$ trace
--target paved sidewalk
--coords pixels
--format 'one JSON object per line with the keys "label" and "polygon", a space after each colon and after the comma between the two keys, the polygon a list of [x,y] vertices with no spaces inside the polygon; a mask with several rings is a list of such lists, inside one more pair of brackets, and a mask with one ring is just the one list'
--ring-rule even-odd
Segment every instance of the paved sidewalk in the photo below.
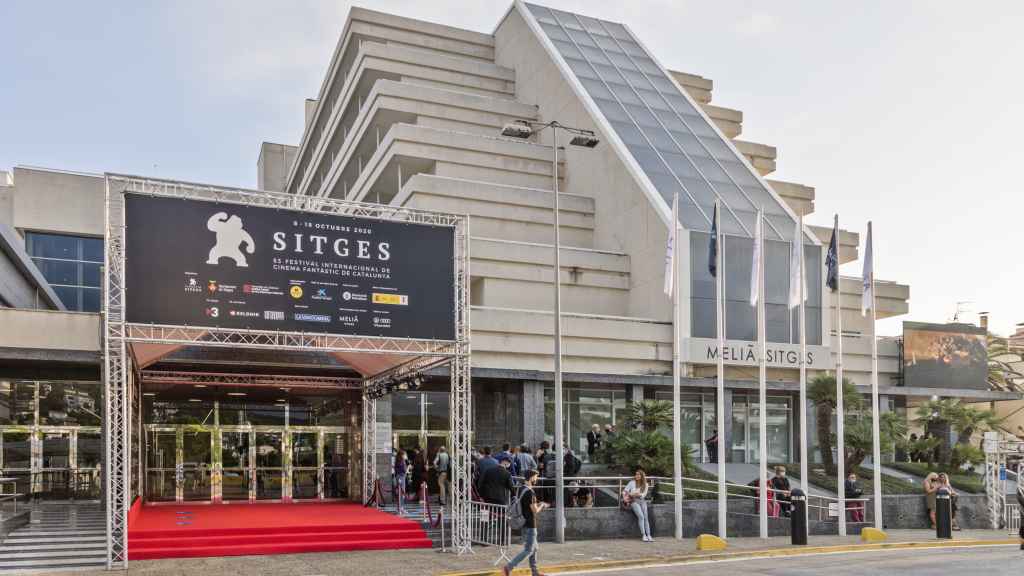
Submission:
{"label": "paved sidewalk", "polygon": [[[139,561],[131,562],[128,573],[134,576],[325,576],[344,575],[367,576],[396,576],[438,574],[490,570],[498,556],[497,549],[474,547],[474,554],[459,556],[434,550],[408,550],[328,553]],[[542,567],[550,565],[648,559],[664,559],[693,554],[711,556],[722,553],[696,552],[694,539],[686,539],[680,542],[670,538],[659,538],[655,543],[644,543],[638,540],[595,540],[570,542],[562,545],[541,543],[539,557]],[[763,540],[756,538],[735,538],[730,540],[727,552],[779,551],[792,550],[788,536]],[[1005,531],[968,530],[956,533],[951,543],[973,541],[1012,541]],[[936,542],[934,531],[904,530],[889,532],[889,543]],[[819,536],[809,538],[809,546],[862,546],[858,537]],[[49,576],[98,576],[104,572],[88,571],[53,573]]]}

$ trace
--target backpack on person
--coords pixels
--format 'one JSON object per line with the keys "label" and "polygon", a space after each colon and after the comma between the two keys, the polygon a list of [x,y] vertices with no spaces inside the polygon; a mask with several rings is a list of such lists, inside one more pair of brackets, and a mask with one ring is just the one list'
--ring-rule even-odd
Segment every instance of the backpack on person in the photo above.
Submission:
{"label": "backpack on person", "polygon": [[543,459],[544,475],[546,479],[555,479],[557,476],[557,463],[556,465],[557,458],[555,454],[549,451],[544,453]]}
{"label": "backpack on person", "polygon": [[526,520],[522,512],[521,499],[526,490],[531,490],[528,488],[523,488],[513,495],[508,513],[508,523],[511,529],[516,530],[520,530],[525,526]]}
{"label": "backpack on person", "polygon": [[568,454],[569,458],[567,463],[565,472],[568,476],[572,477],[578,474],[582,467],[582,463],[581,459],[574,454]]}

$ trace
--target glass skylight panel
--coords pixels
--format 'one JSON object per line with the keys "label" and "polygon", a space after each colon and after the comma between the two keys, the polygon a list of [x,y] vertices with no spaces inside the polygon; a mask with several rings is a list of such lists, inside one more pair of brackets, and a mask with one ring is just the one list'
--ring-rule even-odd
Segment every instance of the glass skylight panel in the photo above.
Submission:
{"label": "glass skylight panel", "polygon": [[619,24],[535,5],[527,4],[529,10],[618,136],[669,206],[676,191],[680,194],[680,222],[689,229],[705,232],[710,230],[713,206],[716,199],[722,202],[722,229],[727,234],[749,236],[753,234],[756,211],[762,207],[767,218],[766,238],[791,240],[793,221],[781,205],[698,111],[627,29]]}

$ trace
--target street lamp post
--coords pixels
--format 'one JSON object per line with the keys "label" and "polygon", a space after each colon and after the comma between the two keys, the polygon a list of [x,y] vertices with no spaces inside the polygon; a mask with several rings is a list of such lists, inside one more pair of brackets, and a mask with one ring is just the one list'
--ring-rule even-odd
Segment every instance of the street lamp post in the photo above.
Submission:
{"label": "street lamp post", "polygon": [[556,458],[556,541],[561,544],[565,542],[564,489],[564,473],[563,402],[561,336],[560,257],[559,189],[558,182],[558,130],[562,129],[574,135],[569,144],[592,149],[600,143],[593,131],[565,126],[555,121],[545,123],[520,120],[506,125],[500,133],[504,136],[524,139],[547,128],[552,128],[552,152],[554,251],[554,381],[555,411],[554,439]]}

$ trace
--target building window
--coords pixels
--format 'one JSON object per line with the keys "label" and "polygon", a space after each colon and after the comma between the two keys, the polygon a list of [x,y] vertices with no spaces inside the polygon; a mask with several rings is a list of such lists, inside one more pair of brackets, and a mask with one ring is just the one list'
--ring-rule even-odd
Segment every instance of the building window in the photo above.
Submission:
{"label": "building window", "polygon": [[[726,338],[732,340],[753,341],[757,339],[757,310],[749,303],[752,267],[753,241],[749,238],[725,236],[723,253],[725,293],[725,316]],[[790,243],[766,240],[765,257],[766,284],[765,289],[766,315],[766,334],[768,342],[799,343],[799,309],[788,310]],[[715,282],[708,272],[708,234],[691,231],[691,334],[699,338],[715,338],[717,334],[715,303]],[[821,250],[819,246],[805,245],[807,287],[806,320],[808,345],[821,345],[822,300],[821,287]]]}
{"label": "building window", "polygon": [[[755,463],[759,461],[759,428],[760,408],[757,396],[734,394],[732,416],[732,462],[742,462]],[[792,429],[792,418],[790,398],[782,396],[768,396],[766,418],[768,459],[769,463],[786,463],[791,461]]]}
{"label": "building window", "polygon": [[[596,423],[603,432],[608,423],[620,430],[626,429],[628,421],[626,389],[587,389],[565,386],[563,392],[564,435],[566,444],[584,461],[588,461],[587,446],[587,434]],[[554,425],[554,387],[545,387],[545,439],[553,443]]]}
{"label": "building window", "polygon": [[103,260],[103,240],[99,238],[54,234],[26,232],[26,250],[43,276],[51,286],[68,310],[91,312],[98,312],[100,308],[101,269]]}

